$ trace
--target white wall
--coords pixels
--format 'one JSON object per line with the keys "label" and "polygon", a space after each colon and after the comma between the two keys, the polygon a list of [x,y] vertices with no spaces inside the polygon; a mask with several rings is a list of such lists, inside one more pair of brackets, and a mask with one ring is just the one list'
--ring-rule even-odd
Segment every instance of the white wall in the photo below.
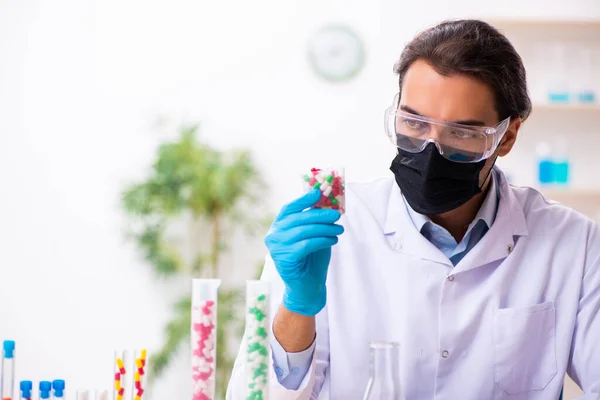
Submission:
{"label": "white wall", "polygon": [[[273,210],[298,193],[297,175],[305,168],[331,162],[345,165],[348,178],[360,180],[386,175],[394,152],[382,131],[382,114],[397,89],[392,67],[402,47],[416,31],[443,18],[463,16],[495,16],[600,17],[600,3],[594,0],[562,2],[528,1],[483,2],[476,0],[411,2],[387,0],[261,0],[255,1],[127,0],[82,1],[78,0],[0,0],[0,235],[0,339],[15,338],[19,346],[18,379],[66,378],[70,387],[109,387],[113,347],[158,346],[174,287],[154,281],[130,244],[123,243],[117,195],[125,183],[142,175],[161,136],[150,128],[160,113],[176,121],[201,121],[203,135],[219,146],[241,145],[251,147],[273,188],[267,200]],[[349,23],[359,30],[367,44],[368,64],[357,80],[340,86],[326,84],[314,77],[305,60],[305,43],[312,30],[329,21]],[[187,359],[183,359],[158,386],[154,399],[189,398]],[[529,171],[532,141],[523,137],[524,146],[503,163],[511,172]],[[234,256],[235,270],[251,272],[246,260],[260,257],[263,251],[260,242],[243,254]],[[590,172],[576,175],[574,183],[587,186]],[[595,154],[581,146],[578,155],[593,161]],[[533,170],[516,179],[531,183]],[[530,136],[544,134],[541,126]]]}

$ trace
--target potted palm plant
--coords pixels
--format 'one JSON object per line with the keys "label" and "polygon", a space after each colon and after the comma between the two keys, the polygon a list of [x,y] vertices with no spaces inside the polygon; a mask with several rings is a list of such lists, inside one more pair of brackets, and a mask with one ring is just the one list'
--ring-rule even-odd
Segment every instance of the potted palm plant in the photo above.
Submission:
{"label": "potted palm plant", "polygon": [[[230,250],[225,240],[234,230],[243,228],[249,235],[255,235],[265,229],[268,215],[256,212],[259,196],[265,193],[265,184],[248,151],[219,151],[198,139],[198,125],[181,127],[177,140],[160,145],[148,176],[143,181],[130,184],[122,193],[122,206],[131,223],[128,232],[148,264],[158,277],[223,277],[222,256]],[[243,291],[241,287],[223,285],[219,293],[217,350],[217,398],[223,398],[233,362],[228,346],[228,339],[233,335],[241,335],[244,325],[243,314],[237,310],[243,309]],[[153,354],[150,361],[150,382],[162,374],[180,347],[190,338],[190,292],[185,292],[173,306],[173,314],[165,329],[165,338],[161,349]],[[175,227],[187,226],[184,234],[188,247],[169,239],[169,231]]]}

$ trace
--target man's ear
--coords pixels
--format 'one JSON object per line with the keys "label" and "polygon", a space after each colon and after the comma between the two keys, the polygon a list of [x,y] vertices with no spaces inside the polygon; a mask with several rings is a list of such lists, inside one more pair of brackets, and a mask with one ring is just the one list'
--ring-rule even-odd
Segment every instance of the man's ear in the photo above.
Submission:
{"label": "man's ear", "polygon": [[521,126],[522,122],[521,118],[517,118],[511,122],[507,130],[501,141],[500,145],[498,147],[497,152],[498,156],[503,157],[507,155],[511,150],[515,144],[518,133]]}

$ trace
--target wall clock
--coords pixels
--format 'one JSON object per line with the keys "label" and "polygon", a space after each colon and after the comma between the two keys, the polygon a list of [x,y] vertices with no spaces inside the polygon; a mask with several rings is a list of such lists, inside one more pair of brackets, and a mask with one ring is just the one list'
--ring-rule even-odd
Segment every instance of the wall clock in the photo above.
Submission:
{"label": "wall clock", "polygon": [[357,75],[363,67],[365,60],[365,52],[363,42],[357,33],[349,27],[341,25],[330,25],[322,28],[315,33],[310,39],[308,45],[308,55],[310,64],[313,70],[317,75],[330,82],[337,82],[348,81]]}

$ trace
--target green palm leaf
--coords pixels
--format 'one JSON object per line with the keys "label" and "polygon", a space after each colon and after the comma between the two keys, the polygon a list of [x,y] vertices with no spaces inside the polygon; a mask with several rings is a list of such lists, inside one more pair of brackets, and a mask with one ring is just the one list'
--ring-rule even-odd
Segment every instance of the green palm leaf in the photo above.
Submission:
{"label": "green palm leaf", "polygon": [[[252,234],[263,231],[268,227],[266,214],[254,211],[250,213],[246,210],[259,204],[266,191],[266,186],[249,152],[241,150],[225,152],[215,149],[198,139],[198,125],[181,127],[179,138],[174,141],[161,144],[158,149],[147,178],[126,187],[121,196],[122,207],[133,227],[130,235],[144,258],[159,278],[192,273],[194,277],[210,275],[218,278],[221,256],[230,249],[225,245],[225,235],[233,229],[245,229]],[[217,344],[218,348],[217,365],[218,398],[223,397],[233,363],[232,355],[228,345],[232,336],[240,337],[244,328],[244,291],[240,288],[229,288],[224,285],[219,292]],[[149,368],[150,383],[160,377],[168,367],[176,353],[190,336],[191,303],[189,294],[185,293],[182,298],[173,305],[171,318],[165,327],[163,344],[159,350],[152,353]],[[197,238],[190,237],[194,254],[183,257],[181,248],[167,240],[166,232],[183,218],[193,218],[192,225],[200,222],[208,227]],[[202,243],[192,243],[199,239]]]}

